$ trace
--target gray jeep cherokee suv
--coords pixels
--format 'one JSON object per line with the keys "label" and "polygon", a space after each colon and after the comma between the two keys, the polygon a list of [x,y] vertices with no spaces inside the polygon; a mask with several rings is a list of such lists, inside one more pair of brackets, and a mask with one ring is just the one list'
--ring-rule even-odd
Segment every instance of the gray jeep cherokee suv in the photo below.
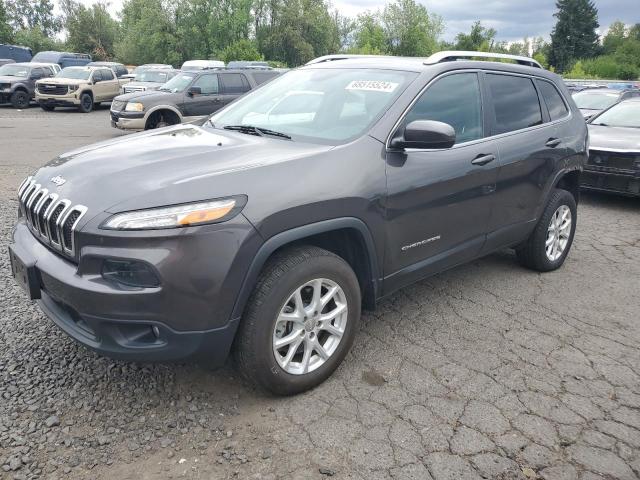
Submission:
{"label": "gray jeep cherokee suv", "polygon": [[425,277],[504,248],[514,248],[521,263],[540,272],[560,268],[569,252],[576,227],[580,172],[587,155],[587,128],[561,79],[526,58],[514,57],[518,64],[458,60],[469,52],[444,52],[428,58],[328,57],[287,73],[224,108],[200,126],[182,125],[122,137],[60,155],[23,182],[19,189],[19,217],[10,248],[13,275],[51,320],[77,341],[102,354],[127,360],[164,361],[193,357],[218,367],[232,350],[243,373],[259,385],[277,394],[291,394],[313,387],[328,377],[345,357],[358,330],[361,307],[370,308],[387,295]]}

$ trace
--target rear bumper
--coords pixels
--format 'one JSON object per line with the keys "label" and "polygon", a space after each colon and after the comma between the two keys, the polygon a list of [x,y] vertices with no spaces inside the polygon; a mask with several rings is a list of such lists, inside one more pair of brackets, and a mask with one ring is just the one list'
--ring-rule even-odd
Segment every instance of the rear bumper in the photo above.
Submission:
{"label": "rear bumper", "polygon": [[615,170],[610,168],[606,170],[586,166],[580,178],[582,188],[588,190],[601,191],[615,193],[628,196],[640,196],[640,171],[635,172]]}

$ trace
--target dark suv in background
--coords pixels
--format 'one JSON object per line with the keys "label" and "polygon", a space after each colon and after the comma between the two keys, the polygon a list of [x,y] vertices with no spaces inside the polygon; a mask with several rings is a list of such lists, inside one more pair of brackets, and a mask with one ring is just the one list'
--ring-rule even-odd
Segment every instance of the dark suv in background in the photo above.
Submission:
{"label": "dark suv in background", "polygon": [[[241,372],[259,385],[277,394],[291,394],[316,386],[334,371],[348,352],[358,329],[361,307],[374,308],[377,301],[418,280],[504,248],[514,248],[520,263],[541,273],[559,268],[569,253],[576,226],[580,176],[587,154],[587,126],[560,78],[529,58],[484,53],[442,52],[425,59],[388,57],[328,57],[282,75],[212,115],[203,125],[180,125],[119,138],[60,155],[23,182],[19,189],[19,219],[13,231],[10,255],[14,276],[52,321],[77,341],[107,356],[140,361],[165,361],[193,357],[219,367],[233,350]],[[462,60],[467,56],[507,58],[520,64]],[[183,92],[202,76],[184,78]],[[203,72],[192,75],[216,75],[222,85],[225,72]],[[286,102],[290,96],[304,97],[306,102]]]}
{"label": "dark suv in background", "polygon": [[54,76],[53,72],[50,68],[43,66],[35,66],[30,63],[26,62],[24,63],[12,63],[0,66],[0,104],[10,102],[14,108],[18,108],[23,109],[29,107],[30,101],[35,97],[35,85],[37,80]]}
{"label": "dark suv in background", "polygon": [[261,84],[276,77],[279,73],[272,70],[232,69],[207,69],[196,71],[181,71],[162,86],[152,91],[135,92],[121,95],[115,98],[111,106],[111,123],[113,127],[124,129],[146,130],[200,119],[215,112],[240,96]]}

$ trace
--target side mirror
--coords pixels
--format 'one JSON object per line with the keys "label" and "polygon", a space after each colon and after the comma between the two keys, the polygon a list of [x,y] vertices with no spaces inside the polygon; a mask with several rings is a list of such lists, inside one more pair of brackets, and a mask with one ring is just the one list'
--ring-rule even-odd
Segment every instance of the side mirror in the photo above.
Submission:
{"label": "side mirror", "polygon": [[399,130],[391,141],[390,146],[397,149],[415,148],[422,149],[444,149],[452,147],[455,143],[456,139],[456,134],[454,129],[451,125],[441,122],[429,120],[415,120],[406,125],[403,131]]}
{"label": "side mirror", "polygon": [[187,90],[187,94],[192,97],[196,95],[201,95],[202,93],[201,87],[193,86],[192,86]]}

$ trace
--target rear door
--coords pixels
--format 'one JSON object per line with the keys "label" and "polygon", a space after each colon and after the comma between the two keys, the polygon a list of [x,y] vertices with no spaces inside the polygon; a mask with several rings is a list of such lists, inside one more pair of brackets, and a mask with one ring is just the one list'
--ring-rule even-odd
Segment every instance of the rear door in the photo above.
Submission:
{"label": "rear door", "polygon": [[104,101],[109,101],[119,94],[119,90],[120,86],[118,81],[114,73],[110,68],[101,69],[103,78],[102,87],[102,97]]}
{"label": "rear door", "polygon": [[219,108],[231,102],[251,89],[249,82],[245,75],[240,73],[220,73],[221,85],[221,104]]}
{"label": "rear door", "polygon": [[533,78],[528,76],[501,72],[485,72],[484,77],[487,95],[490,99],[491,133],[496,141],[501,165],[495,195],[495,206],[490,223],[491,236],[486,248],[508,244],[510,237],[521,239],[523,233],[535,223],[538,204],[542,201],[545,188],[556,167],[556,163],[562,156],[563,143],[554,124],[549,121],[549,116],[541,101]]}

